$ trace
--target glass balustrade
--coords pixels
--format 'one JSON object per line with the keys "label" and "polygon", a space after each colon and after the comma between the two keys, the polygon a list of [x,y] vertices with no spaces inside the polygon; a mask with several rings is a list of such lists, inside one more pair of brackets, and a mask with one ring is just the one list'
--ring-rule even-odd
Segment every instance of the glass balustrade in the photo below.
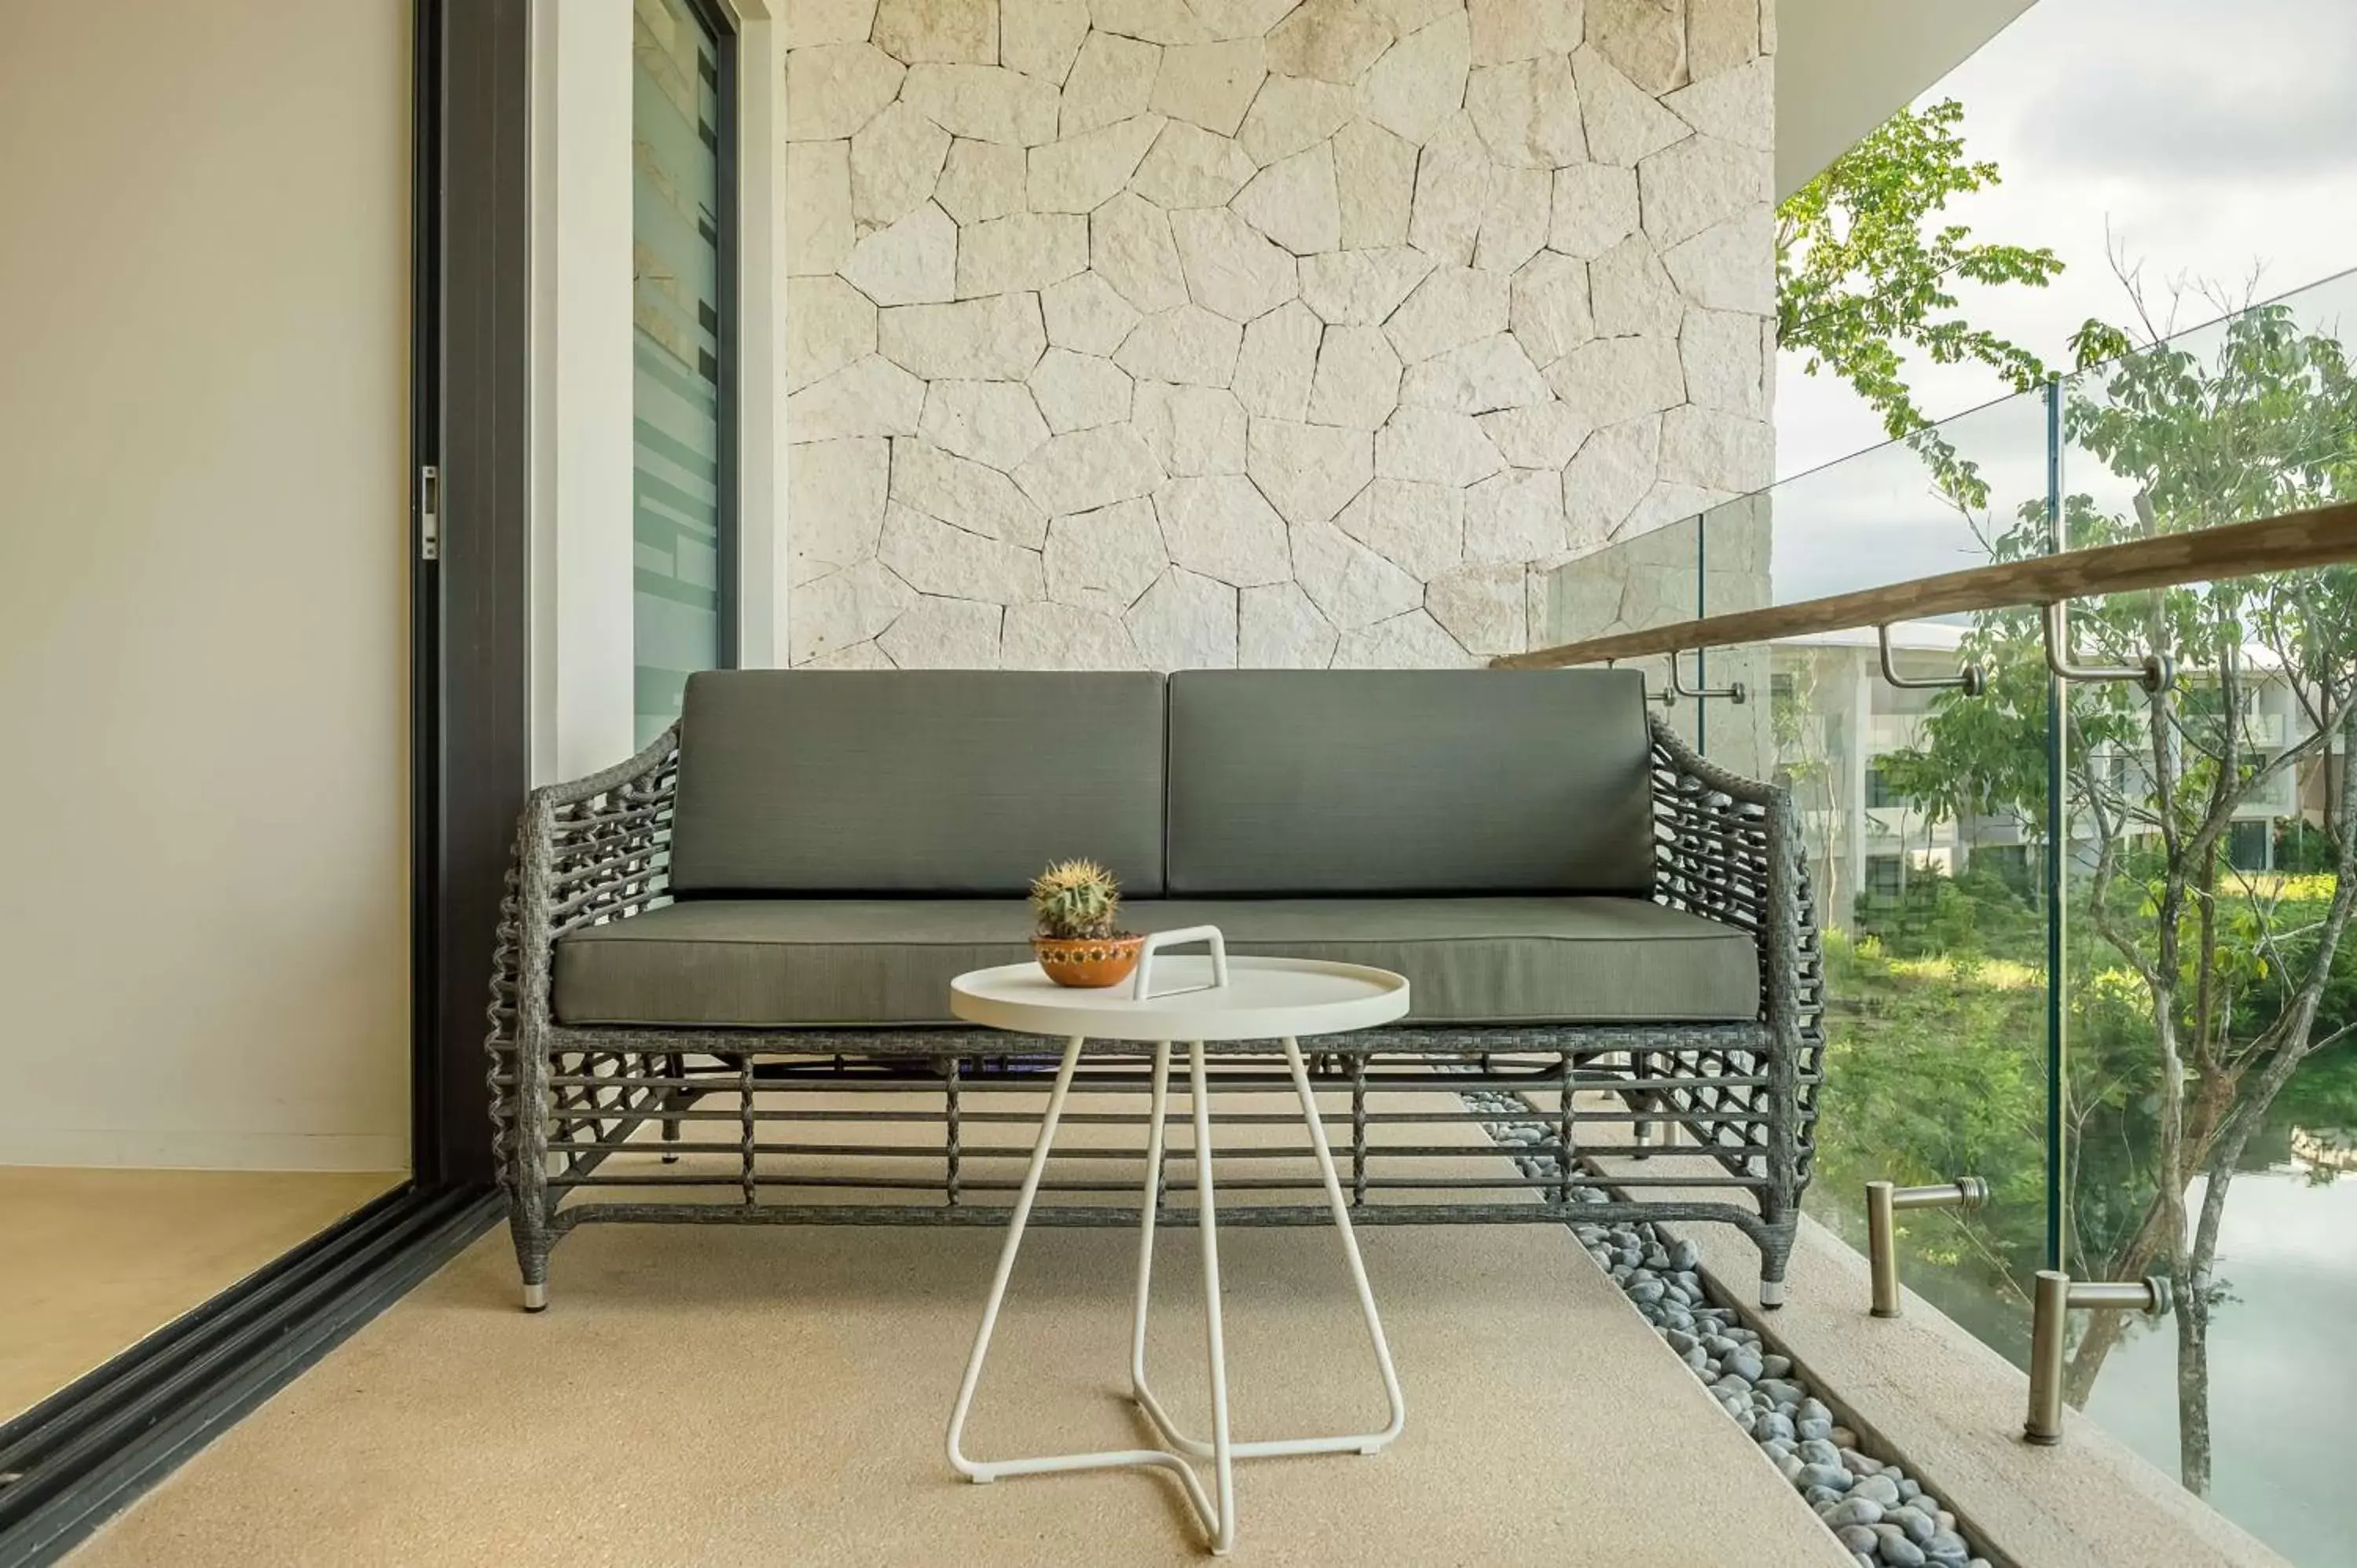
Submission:
{"label": "glass balustrade", "polygon": [[[1706,751],[1727,765],[1792,789],[1826,939],[1827,1047],[1812,1213],[1864,1250],[1864,1184],[1928,1185],[1971,1174],[1989,1182],[1991,1199],[1975,1213],[1912,1213],[1899,1232],[1902,1276],[1912,1288],[2018,1362],[2029,1355],[2030,1276],[2048,1262],[2059,1154],[2050,1083],[2047,889],[2041,811],[2035,796],[2003,784],[2043,778],[2050,746],[2043,664],[1991,661],[1974,626],[1953,619],[1901,621],[1889,627],[1889,681],[1877,628],[1857,628],[1707,651],[1707,669],[1742,681],[1748,701],[1710,703],[1703,725]],[[1700,519],[1703,595],[1713,615],[1879,587],[2036,552],[2012,537],[2026,517],[2043,518],[2049,487],[2044,400],[2013,398],[1715,509]],[[1978,723],[1972,773],[1942,777],[1927,756],[1953,709]],[[1958,710],[1944,685],[1975,659],[1993,669],[1992,689]]]}
{"label": "glass balustrade", "polygon": [[[2064,618],[2065,658],[2121,678],[2057,680],[2035,606],[1895,623],[1885,650],[1872,626],[1684,655],[1684,688],[1743,687],[1745,700],[1679,698],[1667,711],[1717,760],[1792,789],[1826,935],[1828,1047],[1811,1213],[1863,1251],[1865,1183],[1986,1179],[1984,1208],[1902,1213],[1899,1249],[1906,1284],[2018,1364],[2028,1359],[2031,1274],[2059,1265],[2083,1280],[2169,1276],[2179,1304],[2164,1320],[2093,1314],[2072,1326],[2070,1401],[2298,1563],[2342,1563],[2357,1532],[2357,1490],[2340,1482],[2357,1441],[2357,1379],[2346,1349],[2356,1310],[2357,1058],[2357,935],[2351,935],[2349,743],[2357,731],[2357,567],[2339,566],[2074,601]],[[1550,584],[1553,642],[1903,583],[1946,571],[2357,500],[2357,394],[2345,329],[2357,328],[2357,274],[2126,350],[2061,380],[1570,564]],[[2137,678],[2149,656],[2166,655],[2175,681],[2158,695]],[[1652,691],[1668,690],[1659,658],[1642,660]],[[1952,683],[1970,665],[1986,677],[1971,695]]]}

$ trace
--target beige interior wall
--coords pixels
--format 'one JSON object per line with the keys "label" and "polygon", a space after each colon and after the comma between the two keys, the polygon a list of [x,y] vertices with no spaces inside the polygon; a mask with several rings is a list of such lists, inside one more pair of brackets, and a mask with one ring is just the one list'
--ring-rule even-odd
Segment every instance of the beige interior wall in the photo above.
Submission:
{"label": "beige interior wall", "polygon": [[0,1163],[380,1168],[406,1163],[407,970],[405,650],[409,7],[404,0],[142,0],[142,4],[13,5],[0,58],[0,817],[7,840],[0,936]]}

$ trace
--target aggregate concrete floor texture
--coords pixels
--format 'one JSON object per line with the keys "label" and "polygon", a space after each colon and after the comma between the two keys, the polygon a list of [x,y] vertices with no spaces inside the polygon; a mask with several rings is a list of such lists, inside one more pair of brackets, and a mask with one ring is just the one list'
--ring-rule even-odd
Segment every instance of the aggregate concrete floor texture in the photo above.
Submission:
{"label": "aggregate concrete floor texture", "polygon": [[[1166,1565],[1209,1560],[1184,1499],[1170,1478],[1141,1471],[1021,1477],[976,1487],[947,1467],[943,1430],[1001,1240],[997,1229],[585,1226],[557,1246],[547,1313],[523,1315],[505,1232],[487,1236],[103,1530],[70,1559],[76,1568],[361,1568],[365,1565]],[[1359,1234],[1409,1404],[1405,1434],[1383,1454],[1239,1462],[1237,1563],[1838,1568],[1850,1560],[1560,1226],[1369,1227]],[[968,1452],[985,1457],[1142,1444],[1148,1436],[1125,1393],[1135,1230],[1039,1230],[1028,1238],[968,1431]],[[1323,1230],[1230,1228],[1221,1234],[1231,1396],[1238,1438],[1379,1427],[1383,1398],[1339,1246]],[[1195,1231],[1169,1229],[1157,1250],[1151,1356],[1158,1391],[1184,1423],[1204,1427],[1202,1310]],[[1218,1129],[1217,1146],[1305,1145],[1297,1124]],[[1135,1181],[1144,1162],[1132,1156],[1051,1165]],[[1468,1174],[1512,1172],[1463,1126]],[[1305,1157],[1232,1162],[1222,1174],[1310,1171]],[[1071,1147],[1135,1138],[1134,1128],[1069,1127]],[[1193,1178],[1183,1158],[1169,1169],[1174,1188]]]}

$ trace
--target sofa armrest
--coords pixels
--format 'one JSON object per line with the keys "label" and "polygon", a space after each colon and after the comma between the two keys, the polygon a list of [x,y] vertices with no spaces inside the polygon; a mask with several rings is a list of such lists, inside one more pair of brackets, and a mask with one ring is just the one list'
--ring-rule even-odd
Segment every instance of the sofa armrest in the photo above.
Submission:
{"label": "sofa armrest", "polygon": [[1745,929],[1755,939],[1760,971],[1760,1022],[1767,1026],[1775,1047],[1770,1074],[1797,1133],[1798,1168],[1779,1175],[1793,1182],[1792,1199],[1807,1179],[1822,1055],[1823,965],[1816,912],[1799,820],[1788,789],[1733,774],[1702,757],[1656,716],[1652,736],[1656,901]]}
{"label": "sofa armrest", "polygon": [[669,902],[669,853],[679,756],[677,725],[624,763],[579,779],[541,787],[532,792],[520,819],[498,929],[487,1041],[497,1156],[504,1172],[511,1148],[511,1112],[518,1100],[519,1046],[539,1043],[550,1023],[553,956],[556,940],[573,929],[631,916]]}

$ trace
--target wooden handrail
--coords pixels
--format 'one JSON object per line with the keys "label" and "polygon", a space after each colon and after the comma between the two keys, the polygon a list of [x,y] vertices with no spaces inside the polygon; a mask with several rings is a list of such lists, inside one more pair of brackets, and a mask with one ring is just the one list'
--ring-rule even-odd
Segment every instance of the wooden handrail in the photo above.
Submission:
{"label": "wooden handrail", "polygon": [[2357,561],[2357,503],[2342,503],[2301,512],[1989,565],[1785,605],[1714,616],[1492,659],[1493,669],[1546,669],[1747,644],[1951,614],[2056,603],[2073,598]]}

